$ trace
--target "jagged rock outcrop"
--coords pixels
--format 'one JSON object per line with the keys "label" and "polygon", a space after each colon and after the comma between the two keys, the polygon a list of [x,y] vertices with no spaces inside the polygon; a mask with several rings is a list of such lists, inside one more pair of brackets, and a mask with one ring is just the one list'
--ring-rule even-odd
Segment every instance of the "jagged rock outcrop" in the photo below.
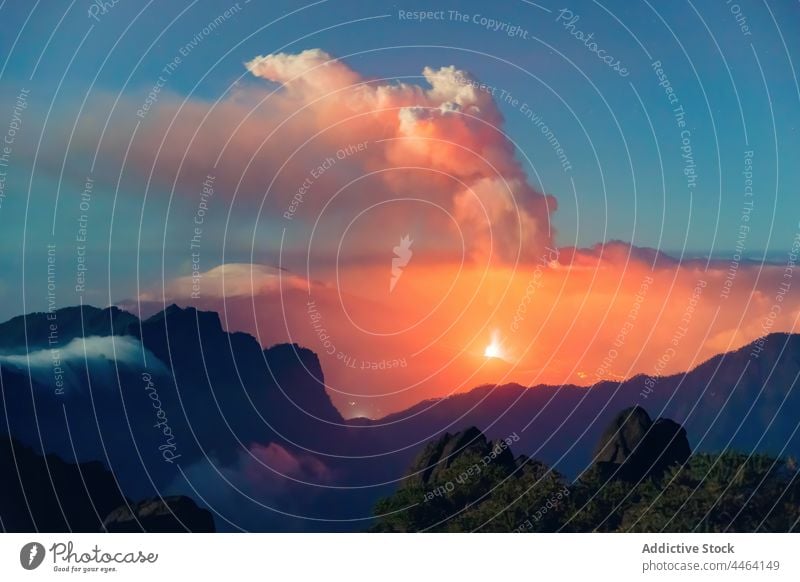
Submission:
{"label": "jagged rock outcrop", "polygon": [[21,353],[53,347],[49,342],[52,324],[57,324],[57,336],[59,345],[64,346],[75,338],[96,336],[105,337],[113,335],[125,335],[134,323],[139,321],[135,316],[114,306],[102,309],[86,305],[82,307],[78,306],[61,308],[51,314],[40,312],[15,317],[0,324],[0,350],[7,353]]}
{"label": "jagged rock outcrop", "polygon": [[148,499],[135,504],[122,505],[109,514],[103,522],[103,530],[112,533],[152,532],[159,533],[182,532],[215,532],[213,517],[209,511],[198,507],[192,499],[184,496],[169,497]]}
{"label": "jagged rock outcrop", "polygon": [[686,432],[682,426],[669,419],[658,418],[654,423],[644,408],[637,406],[623,410],[617,415],[604,432],[595,450],[594,456],[597,467],[611,475],[625,480],[636,481],[644,478],[660,476],[669,466],[684,464],[691,454]]}
{"label": "jagged rock outcrop", "polygon": [[441,473],[451,466],[460,456],[473,455],[481,459],[489,457],[493,463],[512,472],[516,465],[516,461],[508,443],[503,441],[489,441],[481,431],[473,426],[455,434],[446,433],[436,440],[429,443],[417,457],[408,473],[406,483],[415,483],[425,487],[438,481]]}
{"label": "jagged rock outcrop", "polygon": [[295,343],[290,344],[281,344],[268,348],[264,353],[270,376],[277,384],[279,394],[275,394],[282,406],[290,409],[294,407],[308,416],[307,420],[312,421],[313,417],[329,422],[340,423],[344,422],[342,416],[334,406],[325,389],[323,371],[318,357],[316,353]]}

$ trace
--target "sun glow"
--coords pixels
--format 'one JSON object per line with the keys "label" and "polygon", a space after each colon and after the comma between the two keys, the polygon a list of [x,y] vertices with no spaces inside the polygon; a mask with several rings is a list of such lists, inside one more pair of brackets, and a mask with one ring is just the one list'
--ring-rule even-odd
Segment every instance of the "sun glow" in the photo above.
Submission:
{"label": "sun glow", "polygon": [[493,334],[491,343],[485,348],[484,355],[487,358],[504,359],[504,354],[500,342],[499,338],[497,334]]}
{"label": "sun glow", "polygon": [[502,353],[500,347],[496,344],[493,343],[486,347],[484,352],[484,356],[488,358],[502,358]]}

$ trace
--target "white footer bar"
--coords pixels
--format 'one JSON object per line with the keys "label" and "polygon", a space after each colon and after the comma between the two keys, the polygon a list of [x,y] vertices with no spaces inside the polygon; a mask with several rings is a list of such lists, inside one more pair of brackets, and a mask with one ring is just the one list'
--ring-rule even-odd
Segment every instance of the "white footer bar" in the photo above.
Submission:
{"label": "white footer bar", "polygon": [[746,580],[760,581],[800,580],[800,536],[788,534],[413,534],[45,534],[0,534],[0,580],[103,580],[126,581],[185,579],[191,575],[207,581],[223,575],[226,582],[253,580],[322,580],[330,582],[433,580],[477,581],[558,579],[565,580],[595,579],[632,580]]}

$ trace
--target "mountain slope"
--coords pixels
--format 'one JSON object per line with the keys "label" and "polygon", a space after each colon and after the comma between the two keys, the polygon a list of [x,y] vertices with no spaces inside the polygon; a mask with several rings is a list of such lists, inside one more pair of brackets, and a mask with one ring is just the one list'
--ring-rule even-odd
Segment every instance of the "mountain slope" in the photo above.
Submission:
{"label": "mountain slope", "polygon": [[[689,372],[658,378],[638,376],[624,382],[602,382],[588,388],[572,386],[540,386],[529,388],[518,385],[486,386],[443,399],[421,403],[407,410],[372,422],[374,426],[387,425],[375,432],[382,437],[372,442],[371,452],[392,443],[395,447],[433,439],[444,433],[475,426],[493,439],[501,439],[513,433],[520,435],[519,451],[542,460],[569,475],[575,475],[591,463],[594,443],[600,438],[602,430],[620,410],[637,405],[644,406],[656,416],[667,416],[685,427],[693,449],[700,451],[720,451],[726,448],[775,454],[799,454],[800,398],[797,382],[800,375],[800,335],[773,334],[764,339],[735,351],[713,357]],[[756,345],[764,347],[758,357],[751,356]]]}
{"label": "mountain slope", "polygon": [[[362,527],[364,522],[318,521],[369,516],[375,500],[396,488],[418,452],[429,442],[474,426],[494,442],[513,437],[515,452],[540,460],[572,479],[593,463],[592,453],[604,430],[620,410],[641,405],[655,417],[670,417],[685,428],[690,447],[697,452],[720,451],[726,448],[783,455],[800,455],[797,378],[800,373],[800,335],[772,334],[757,344],[714,357],[689,372],[661,378],[636,377],[624,382],[602,382],[590,388],[571,386],[484,386],[445,399],[425,401],[384,419],[344,421],[327,394],[318,357],[311,351],[291,343],[263,349],[250,334],[225,332],[216,313],[172,306],[143,321],[117,309],[84,308],[84,322],[77,307],[56,312],[62,349],[65,339],[87,337],[74,351],[61,353],[66,386],[61,394],[55,393],[53,363],[46,357],[15,359],[8,354],[25,354],[23,318],[0,324],[0,430],[39,451],[81,461],[100,460],[118,479],[127,498],[152,498],[161,493],[210,497],[236,520],[244,520],[254,529],[350,529]],[[28,316],[29,346],[40,340],[46,314]],[[294,512],[316,518],[312,521],[282,517],[279,524],[271,507],[294,506]]]}

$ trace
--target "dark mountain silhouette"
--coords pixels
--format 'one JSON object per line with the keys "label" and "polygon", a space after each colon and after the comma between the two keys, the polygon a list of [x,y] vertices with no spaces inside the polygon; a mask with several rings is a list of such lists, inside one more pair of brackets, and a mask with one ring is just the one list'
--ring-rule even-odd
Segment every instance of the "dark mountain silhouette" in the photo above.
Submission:
{"label": "dark mountain silhouette", "polygon": [[685,463],[692,453],[683,427],[671,420],[660,418],[653,422],[648,414],[643,408],[637,406],[621,411],[604,432],[595,449],[595,463],[609,475],[614,475],[629,481],[638,481],[649,477],[662,475],[668,467]]}
{"label": "dark mountain silhouette", "polygon": [[[623,382],[601,382],[589,388],[573,386],[540,386],[529,388],[514,384],[482,387],[443,399],[426,401],[375,422],[389,425],[376,432],[376,438],[369,441],[370,452],[391,443],[396,447],[436,438],[445,432],[475,426],[492,439],[502,439],[515,432],[520,436],[518,450],[542,460],[563,473],[574,476],[592,464],[595,443],[620,410],[641,405],[659,416],[668,417],[682,425],[693,448],[700,451],[721,451],[726,449],[784,455],[800,453],[800,416],[800,390],[796,389],[800,372],[800,336],[777,333],[735,351],[716,356],[688,372],[669,376],[652,378],[640,375]],[[752,356],[756,344],[764,348],[758,357]]]}
{"label": "dark mountain silhouette", "polygon": [[374,532],[467,532],[478,531],[505,532],[628,532],[791,532],[800,529],[800,483],[794,460],[731,452],[717,454],[691,453],[682,427],[670,419],[653,420],[641,406],[620,412],[605,430],[596,447],[598,460],[572,482],[540,462],[521,456],[514,460],[508,440],[502,463],[496,447],[486,446],[490,442],[476,427],[432,441],[414,461],[400,487],[392,495],[376,503]]}
{"label": "dark mountain silhouette", "polygon": [[0,523],[4,532],[64,532],[68,531],[87,532],[102,531],[103,518],[114,508],[126,502],[111,473],[98,461],[79,464],[67,463],[54,455],[41,456],[13,439],[0,438]]}
{"label": "dark mountain silhouette", "polygon": [[[453,435],[447,433],[435,441],[428,444],[416,458],[405,478],[403,483],[419,485],[425,487],[441,480],[441,476],[460,459],[466,456],[474,456],[480,459],[491,458],[494,465],[500,466],[511,472],[515,466],[515,460],[509,448],[501,446],[499,442],[491,442],[474,426]],[[498,450],[495,456],[490,455],[493,450]]]}
{"label": "dark mountain silhouette", "polygon": [[294,344],[279,344],[265,351],[267,365],[279,388],[288,387],[293,389],[285,394],[286,399],[290,400],[300,411],[304,411],[309,417],[314,417],[325,422],[337,424],[343,423],[343,419],[340,413],[333,405],[330,398],[325,390],[323,372],[317,355],[312,351]]}
{"label": "dark mountain silhouette", "polygon": [[[68,369],[64,393],[56,394],[50,364],[29,371],[26,365],[0,360],[0,434],[9,434],[34,450],[81,462],[100,461],[114,474],[128,499],[158,498],[167,488],[171,494],[195,495],[184,476],[185,470],[207,481],[207,492],[231,489],[231,479],[260,484],[266,478],[280,480],[281,488],[270,485],[265,490],[297,500],[283,489],[306,493],[309,513],[322,520],[368,516],[376,499],[396,489],[417,454],[430,442],[475,427],[493,443],[517,434],[514,451],[535,458],[572,479],[599,460],[611,464],[635,454],[637,434],[653,434],[647,438],[680,442],[670,456],[679,459],[687,440],[696,451],[734,450],[785,455],[800,453],[799,417],[800,391],[794,389],[800,370],[800,335],[773,334],[753,345],[720,355],[683,374],[654,378],[639,376],[624,382],[602,382],[589,388],[570,386],[485,386],[443,399],[429,400],[382,419],[344,421],[325,391],[323,371],[315,353],[292,343],[263,348],[250,334],[225,332],[216,313],[172,306],[142,321],[118,309],[82,308],[69,308],[56,311],[60,347],[83,334],[125,346],[112,361],[105,356],[60,363]],[[657,417],[669,417],[685,429],[685,437],[673,424],[658,420],[648,430],[643,416],[631,427],[623,424],[624,440],[609,441],[611,449],[594,450],[619,411],[643,405]],[[19,317],[0,325],[0,356],[25,353],[23,319]],[[29,344],[47,350],[47,314],[28,316]],[[257,522],[256,515],[270,516],[271,499],[258,504],[248,501],[234,509]],[[311,529],[363,528],[363,523],[312,521],[304,524]],[[269,467],[279,458],[289,470],[311,472],[287,477]],[[333,490],[314,485],[335,484]]]}
{"label": "dark mountain silhouette", "polygon": [[113,334],[124,335],[130,326],[139,321],[135,316],[116,307],[102,309],[90,306],[61,308],[52,314],[42,312],[32,313],[25,316],[18,316],[0,325],[0,351],[7,353],[25,353],[27,332],[27,347],[29,351],[50,348],[52,326],[55,326],[55,336],[62,347],[75,338],[96,336],[105,337]]}
{"label": "dark mountain silhouette", "polygon": [[565,485],[562,477],[541,463],[522,455],[515,458],[512,449],[514,437],[499,441],[490,441],[477,427],[471,427],[452,435],[448,433],[427,444],[414,460],[397,490],[391,495],[379,501],[375,509],[376,521],[371,530],[380,532],[471,531],[482,529],[486,523],[495,522],[490,529],[497,531],[511,531],[531,508],[562,497]]}
{"label": "dark mountain silhouette", "polygon": [[41,456],[13,439],[3,438],[0,442],[0,504],[0,532],[133,532],[137,531],[160,532],[214,532],[213,520],[209,511],[198,508],[194,501],[185,497],[175,497],[152,499],[137,503],[127,500],[120,490],[114,476],[99,462],[69,463],[54,455]]}
{"label": "dark mountain silhouette", "polygon": [[[262,350],[253,337],[243,333],[224,333],[217,314],[172,306],[143,322],[114,308],[102,310],[107,322],[103,324],[99,310],[89,309],[94,334],[110,333],[112,320],[117,337],[106,336],[110,343],[120,337],[141,341],[142,349],[128,359],[116,361],[113,377],[100,377],[93,366],[80,359],[74,367],[72,381],[60,395],[50,383],[54,373],[28,375],[25,366],[2,366],[3,413],[0,417],[0,427],[37,449],[83,460],[98,459],[108,463],[134,497],[149,497],[178,476],[174,463],[165,462],[164,452],[168,447],[184,466],[210,457],[224,464],[234,462],[242,449],[279,440],[312,450],[337,449],[342,439],[331,438],[343,421],[325,393],[320,365],[314,353],[293,344]],[[75,319],[73,309],[55,312],[61,333],[61,322]],[[0,327],[17,327],[22,319],[16,318]],[[30,318],[38,327],[40,318]]]}

